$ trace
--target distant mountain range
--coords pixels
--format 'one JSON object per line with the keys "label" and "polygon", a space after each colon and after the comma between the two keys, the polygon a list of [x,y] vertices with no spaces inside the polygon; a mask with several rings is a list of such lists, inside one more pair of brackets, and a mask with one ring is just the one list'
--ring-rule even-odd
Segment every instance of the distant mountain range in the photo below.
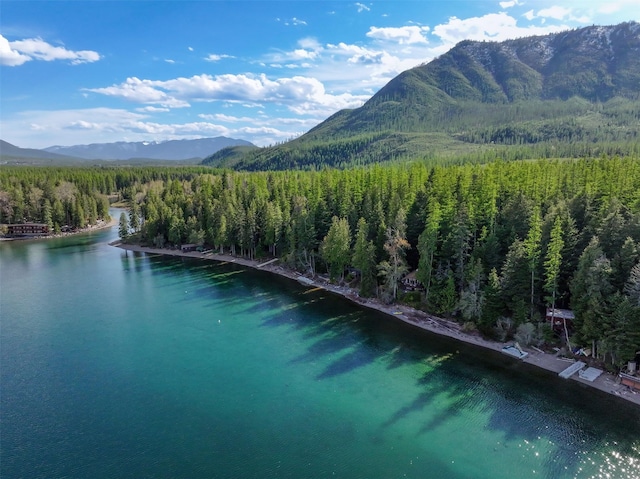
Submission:
{"label": "distant mountain range", "polygon": [[104,161],[143,160],[169,160],[174,161],[196,159],[202,159],[224,148],[234,146],[254,146],[249,141],[221,137],[190,140],[172,140],[161,142],[122,142],[67,146],[52,146],[41,150],[20,148],[0,139],[0,155],[4,158],[22,159],[57,160],[100,160]]}
{"label": "distant mountain range", "polygon": [[339,166],[429,157],[479,156],[490,150],[502,152],[527,145],[533,155],[585,156],[607,151],[640,153],[640,23],[630,22],[614,26],[595,26],[543,36],[535,36],[500,42],[463,41],[445,54],[428,63],[404,72],[392,80],[360,108],[338,112],[299,138],[277,146],[234,153],[233,147],[204,160],[206,164],[230,165],[240,169],[279,169]]}

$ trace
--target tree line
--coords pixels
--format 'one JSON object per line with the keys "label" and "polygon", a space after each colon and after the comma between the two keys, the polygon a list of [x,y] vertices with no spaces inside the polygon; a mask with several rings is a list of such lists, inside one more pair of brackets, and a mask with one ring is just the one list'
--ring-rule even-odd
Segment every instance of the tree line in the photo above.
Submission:
{"label": "tree line", "polygon": [[0,224],[8,224],[32,222],[47,224],[51,230],[57,233],[64,229],[77,229],[96,224],[97,220],[109,220],[109,195],[120,200],[130,200],[137,185],[174,178],[189,180],[209,169],[202,167],[165,168],[157,167],[145,167],[141,168],[119,167],[106,168],[98,167],[75,168],[69,167],[13,167],[5,166],[0,171]]}
{"label": "tree line", "polygon": [[[604,157],[578,160],[494,161],[447,166],[418,163],[363,167],[346,170],[243,172],[197,167],[159,168],[34,168],[8,167],[0,170],[0,222],[49,221],[55,229],[67,225],[80,227],[108,215],[109,197],[127,203],[130,213],[120,224],[120,235],[129,240],[166,248],[189,243],[252,259],[276,257],[291,267],[309,275],[326,274],[331,281],[357,287],[361,296],[377,296],[388,302],[400,300],[415,307],[460,321],[465,327],[499,339],[514,338],[531,345],[554,339],[544,320],[545,307],[572,308],[577,316],[567,338],[571,346],[587,346],[608,363],[620,366],[640,349],[640,161],[636,158]],[[412,270],[423,287],[418,291],[404,291],[399,281]]]}
{"label": "tree line", "polygon": [[[528,344],[550,340],[551,334],[543,320],[545,307],[572,308],[576,315],[569,344],[593,347],[595,355],[617,366],[633,357],[640,344],[640,160],[616,157],[578,160],[547,160],[429,167],[423,164],[366,167],[347,170],[253,172],[214,171],[191,178],[137,184],[131,203],[132,220],[121,229],[124,236],[134,235],[139,241],[161,247],[190,243],[249,258],[278,257],[291,267],[310,275],[327,274],[331,281],[357,286],[362,296],[376,295],[387,301],[402,300],[430,312],[456,318],[466,327],[500,339],[515,337]],[[414,270],[424,289],[418,292],[403,292],[398,283],[408,271]]]}

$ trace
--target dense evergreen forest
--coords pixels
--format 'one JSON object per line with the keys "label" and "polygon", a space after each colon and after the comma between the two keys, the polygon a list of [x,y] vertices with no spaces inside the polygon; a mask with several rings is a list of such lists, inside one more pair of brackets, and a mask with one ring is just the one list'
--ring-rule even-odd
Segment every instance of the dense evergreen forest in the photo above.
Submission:
{"label": "dense evergreen forest", "polygon": [[[458,319],[468,328],[499,339],[515,336],[526,344],[548,341],[552,334],[541,322],[546,306],[571,307],[577,316],[570,340],[572,345],[596,346],[597,356],[617,365],[633,357],[640,344],[640,162],[634,159],[604,158],[589,160],[547,160],[440,167],[421,164],[307,172],[297,171],[249,173],[224,171],[201,175],[191,179],[139,184],[132,205],[134,221],[122,231],[138,235],[140,241],[157,246],[193,243],[249,258],[278,256],[291,267],[310,275],[326,273],[332,281],[358,287],[362,296],[376,295],[389,302],[400,299],[428,311]],[[414,268],[425,290],[403,294],[398,281]]]}
{"label": "dense evergreen forest", "polygon": [[[85,222],[108,213],[107,195],[115,195],[130,206],[130,218],[121,220],[120,233],[125,240],[162,247],[174,247],[187,243],[253,259],[277,257],[292,268],[309,275],[326,274],[332,282],[358,288],[361,296],[377,296],[386,302],[401,301],[435,314],[457,319],[468,329],[502,340],[514,337],[523,343],[536,345],[567,340],[555,336],[543,320],[546,306],[573,308],[577,319],[568,333],[570,346],[595,347],[596,356],[617,367],[632,359],[640,345],[640,160],[633,158],[603,157],[599,159],[522,161],[442,166],[421,163],[363,167],[347,170],[244,172],[203,168],[10,168],[0,170],[0,213],[2,222],[47,221],[50,213],[54,225]],[[403,291],[400,280],[412,270],[423,286],[419,291]]]}
{"label": "dense evergreen forest", "polygon": [[52,231],[59,232],[63,229],[78,229],[95,224],[99,220],[109,220],[109,195],[127,198],[127,194],[131,195],[131,187],[136,184],[154,181],[163,181],[173,178],[188,180],[209,169],[201,168],[71,168],[53,167],[49,168],[25,167],[3,167],[0,171],[0,224],[34,222],[48,224]]}

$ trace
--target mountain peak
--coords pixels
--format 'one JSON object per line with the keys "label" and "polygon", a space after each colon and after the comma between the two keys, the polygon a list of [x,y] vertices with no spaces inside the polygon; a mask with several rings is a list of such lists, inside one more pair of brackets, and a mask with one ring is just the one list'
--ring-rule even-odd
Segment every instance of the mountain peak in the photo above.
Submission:
{"label": "mountain peak", "polygon": [[625,151],[636,151],[640,140],[640,23],[629,22],[611,26],[593,26],[540,36],[525,37],[499,42],[466,40],[430,62],[405,71],[390,81],[360,108],[338,112],[302,136],[285,144],[248,153],[238,163],[238,167],[252,169],[306,167],[358,164],[457,152],[479,151],[484,145],[495,150],[495,145],[532,145],[553,148],[554,155],[562,154],[555,145],[567,144],[566,154],[594,151],[594,145],[605,142],[624,145]]}

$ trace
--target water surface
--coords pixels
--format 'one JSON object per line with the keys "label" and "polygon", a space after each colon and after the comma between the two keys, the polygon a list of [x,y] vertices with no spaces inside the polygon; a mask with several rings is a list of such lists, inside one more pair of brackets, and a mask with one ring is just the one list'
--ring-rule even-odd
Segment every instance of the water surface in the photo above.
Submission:
{"label": "water surface", "polygon": [[0,477],[5,478],[388,478],[640,478],[640,409],[506,358],[418,330],[380,314],[360,309],[344,300],[259,271],[199,260],[133,254],[107,245],[115,236],[115,229],[68,238],[0,244],[1,392]]}

